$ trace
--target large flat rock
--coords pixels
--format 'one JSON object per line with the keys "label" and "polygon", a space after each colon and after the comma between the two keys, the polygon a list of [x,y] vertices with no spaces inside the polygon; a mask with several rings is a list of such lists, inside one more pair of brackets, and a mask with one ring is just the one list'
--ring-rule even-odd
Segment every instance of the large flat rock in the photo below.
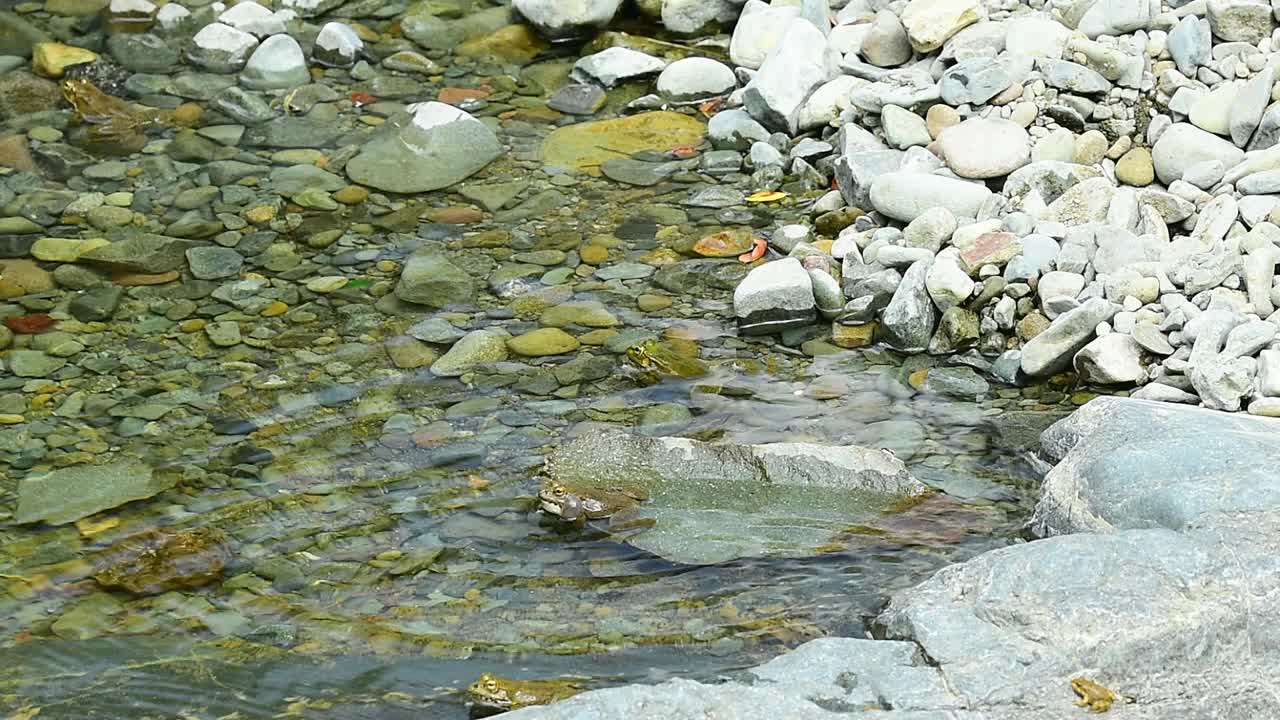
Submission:
{"label": "large flat rock", "polygon": [[1205,409],[1158,402],[1107,397],[1095,399],[1073,415],[1058,422],[1042,438],[1046,454],[1059,462],[1045,478],[1042,495],[1031,524],[1040,535],[1159,527],[1180,530],[1206,523],[1214,516],[1269,511],[1280,506],[1280,482],[1276,481],[1275,468],[1280,461],[1280,419],[1223,413]]}
{"label": "large flat rock", "polygon": [[767,556],[805,556],[854,523],[874,525],[902,500],[920,495],[925,489],[892,453],[872,448],[786,443],[759,445],[710,444],[676,437],[651,438],[614,432],[589,433],[562,446],[548,459],[546,472],[554,479],[576,488],[625,488],[643,491],[650,498],[624,519],[629,526],[639,520],[652,520],[651,527],[627,536],[628,543],[669,560],[689,564],[714,564],[744,557]]}

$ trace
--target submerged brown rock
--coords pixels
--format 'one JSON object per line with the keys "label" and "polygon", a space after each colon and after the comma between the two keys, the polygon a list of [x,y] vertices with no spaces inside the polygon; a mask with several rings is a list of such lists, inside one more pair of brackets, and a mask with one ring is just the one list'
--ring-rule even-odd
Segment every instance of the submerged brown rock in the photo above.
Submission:
{"label": "submerged brown rock", "polygon": [[125,538],[94,557],[94,568],[101,568],[92,576],[101,586],[123,589],[136,594],[143,595],[200,587],[218,579],[232,554],[225,533],[212,528],[196,528],[179,531],[160,529],[148,531]]}

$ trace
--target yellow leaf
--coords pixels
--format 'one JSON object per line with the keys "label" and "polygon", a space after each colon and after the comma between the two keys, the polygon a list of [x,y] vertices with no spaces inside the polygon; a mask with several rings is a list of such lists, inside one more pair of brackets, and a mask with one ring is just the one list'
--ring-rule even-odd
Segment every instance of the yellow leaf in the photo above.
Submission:
{"label": "yellow leaf", "polygon": [[774,202],[788,197],[787,193],[779,191],[760,191],[749,195],[746,199],[747,202],[755,203]]}
{"label": "yellow leaf", "polygon": [[119,518],[115,517],[108,517],[100,520],[94,520],[91,518],[86,518],[76,521],[75,525],[84,537],[92,537],[96,535],[119,526],[120,522]]}

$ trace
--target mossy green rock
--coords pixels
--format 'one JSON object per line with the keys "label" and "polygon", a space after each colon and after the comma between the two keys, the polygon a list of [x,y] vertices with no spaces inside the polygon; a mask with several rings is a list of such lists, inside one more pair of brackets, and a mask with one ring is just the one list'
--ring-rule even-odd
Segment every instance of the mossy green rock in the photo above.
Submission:
{"label": "mossy green rock", "polygon": [[541,328],[510,339],[507,343],[508,348],[516,354],[527,357],[537,357],[563,354],[576,350],[580,345],[578,340],[559,328]]}
{"label": "mossy green rock", "polygon": [[55,525],[68,523],[129,502],[151,497],[175,485],[176,476],[168,473],[156,473],[144,463],[128,460],[99,465],[62,468],[46,474],[23,477],[18,484],[18,504],[14,519],[19,523],[44,522]]}
{"label": "mossy green rock", "polygon": [[431,365],[430,372],[439,377],[454,377],[462,375],[480,365],[506,360],[508,356],[507,336],[490,330],[476,330],[468,334],[456,342],[448,352]]}
{"label": "mossy green rock", "polygon": [[705,133],[705,125],[693,117],[673,112],[663,111],[644,113],[628,117],[570,125],[556,130],[545,139],[540,152],[542,161],[547,164],[582,170],[594,175],[600,175],[600,164],[612,158],[624,157],[646,150],[664,152],[678,146],[696,145]]}
{"label": "mossy green rock", "polygon": [[413,112],[402,112],[389,119],[364,146],[360,153],[347,164],[346,171],[352,181],[387,192],[408,193],[425,192],[450,186],[477,172],[501,154],[502,147],[493,131],[486,125],[463,111],[443,103],[429,102],[414,105]]}
{"label": "mossy green rock", "polygon": [[601,303],[597,301],[565,302],[543,311],[539,321],[544,326],[561,328],[571,325],[595,328],[605,328],[614,327],[620,324],[619,320]]}

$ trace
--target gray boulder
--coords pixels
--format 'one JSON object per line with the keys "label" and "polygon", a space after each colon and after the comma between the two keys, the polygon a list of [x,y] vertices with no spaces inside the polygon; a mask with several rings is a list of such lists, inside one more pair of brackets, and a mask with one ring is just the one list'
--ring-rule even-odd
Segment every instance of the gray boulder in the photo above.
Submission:
{"label": "gray boulder", "polygon": [[892,172],[877,176],[870,186],[869,199],[876,210],[894,219],[908,223],[934,207],[945,207],[958,217],[975,217],[980,207],[993,193],[984,185],[939,175],[907,172]]}
{"label": "gray boulder", "polygon": [[732,91],[737,84],[733,70],[724,64],[708,58],[690,57],[673,62],[662,71],[657,80],[656,89],[663,97],[676,102],[692,102],[725,94]]}
{"label": "gray boulder", "polygon": [[744,334],[768,334],[811,324],[815,318],[815,302],[811,279],[799,260],[791,257],[754,268],[735,289],[733,301],[735,314],[740,332]]}
{"label": "gray boulder", "polygon": [[156,473],[148,465],[135,461],[121,460],[104,464],[79,466],[57,469],[45,474],[29,475],[19,481],[17,490],[18,502],[14,518],[19,523],[45,522],[54,525],[64,524],[137,500],[149,498],[175,485],[178,475],[171,473]]}
{"label": "gray boulder", "polygon": [[793,134],[797,132],[798,110],[811,92],[830,78],[830,66],[825,35],[810,22],[802,18],[791,20],[781,38],[745,89],[743,99],[749,113],[767,127]]}
{"label": "gray boulder", "polygon": [[607,25],[613,18],[622,4],[622,0],[513,0],[512,6],[542,34],[553,39],[568,38]]}
{"label": "gray boulder", "polygon": [[444,103],[426,102],[409,105],[405,111],[389,118],[346,166],[346,173],[353,181],[385,191],[401,193],[425,192],[450,186],[477,172],[501,154],[503,148],[490,127],[463,111]]}
{"label": "gray boulder", "polygon": [[914,263],[905,273],[892,298],[882,315],[882,327],[888,342],[898,349],[906,351],[918,351],[926,349],[938,323],[939,312],[928,291],[927,282],[932,260],[921,260]]}
{"label": "gray boulder", "polygon": [[1095,399],[1045,432],[1041,440],[1047,456],[1059,461],[1044,479],[1041,498],[1030,524],[1037,534],[1048,535],[1140,528],[1163,528],[1180,531],[1205,525],[1208,518],[1280,507],[1280,487],[1275,484],[1270,460],[1280,455],[1273,438],[1280,429],[1280,420],[1149,401],[1104,397]]}
{"label": "gray boulder", "polygon": [[1047,329],[1033,338],[1023,347],[1021,365],[1023,372],[1032,377],[1042,377],[1054,374],[1070,366],[1075,354],[1087,345],[1093,338],[1098,324],[1109,320],[1120,310],[1120,306],[1101,298],[1092,298],[1079,306],[1058,316]]}
{"label": "gray boulder", "polygon": [[433,248],[420,250],[410,256],[404,267],[394,292],[397,298],[403,301],[438,308],[453,304],[466,303],[474,299],[476,291],[476,284],[471,276],[452,262],[447,255]]}
{"label": "gray boulder", "polygon": [[1165,184],[1181,179],[1184,173],[1193,166],[1208,161],[1220,161],[1225,169],[1235,166],[1243,157],[1243,151],[1228,141],[1188,123],[1175,123],[1162,133],[1152,149],[1153,162],[1157,176]]}

